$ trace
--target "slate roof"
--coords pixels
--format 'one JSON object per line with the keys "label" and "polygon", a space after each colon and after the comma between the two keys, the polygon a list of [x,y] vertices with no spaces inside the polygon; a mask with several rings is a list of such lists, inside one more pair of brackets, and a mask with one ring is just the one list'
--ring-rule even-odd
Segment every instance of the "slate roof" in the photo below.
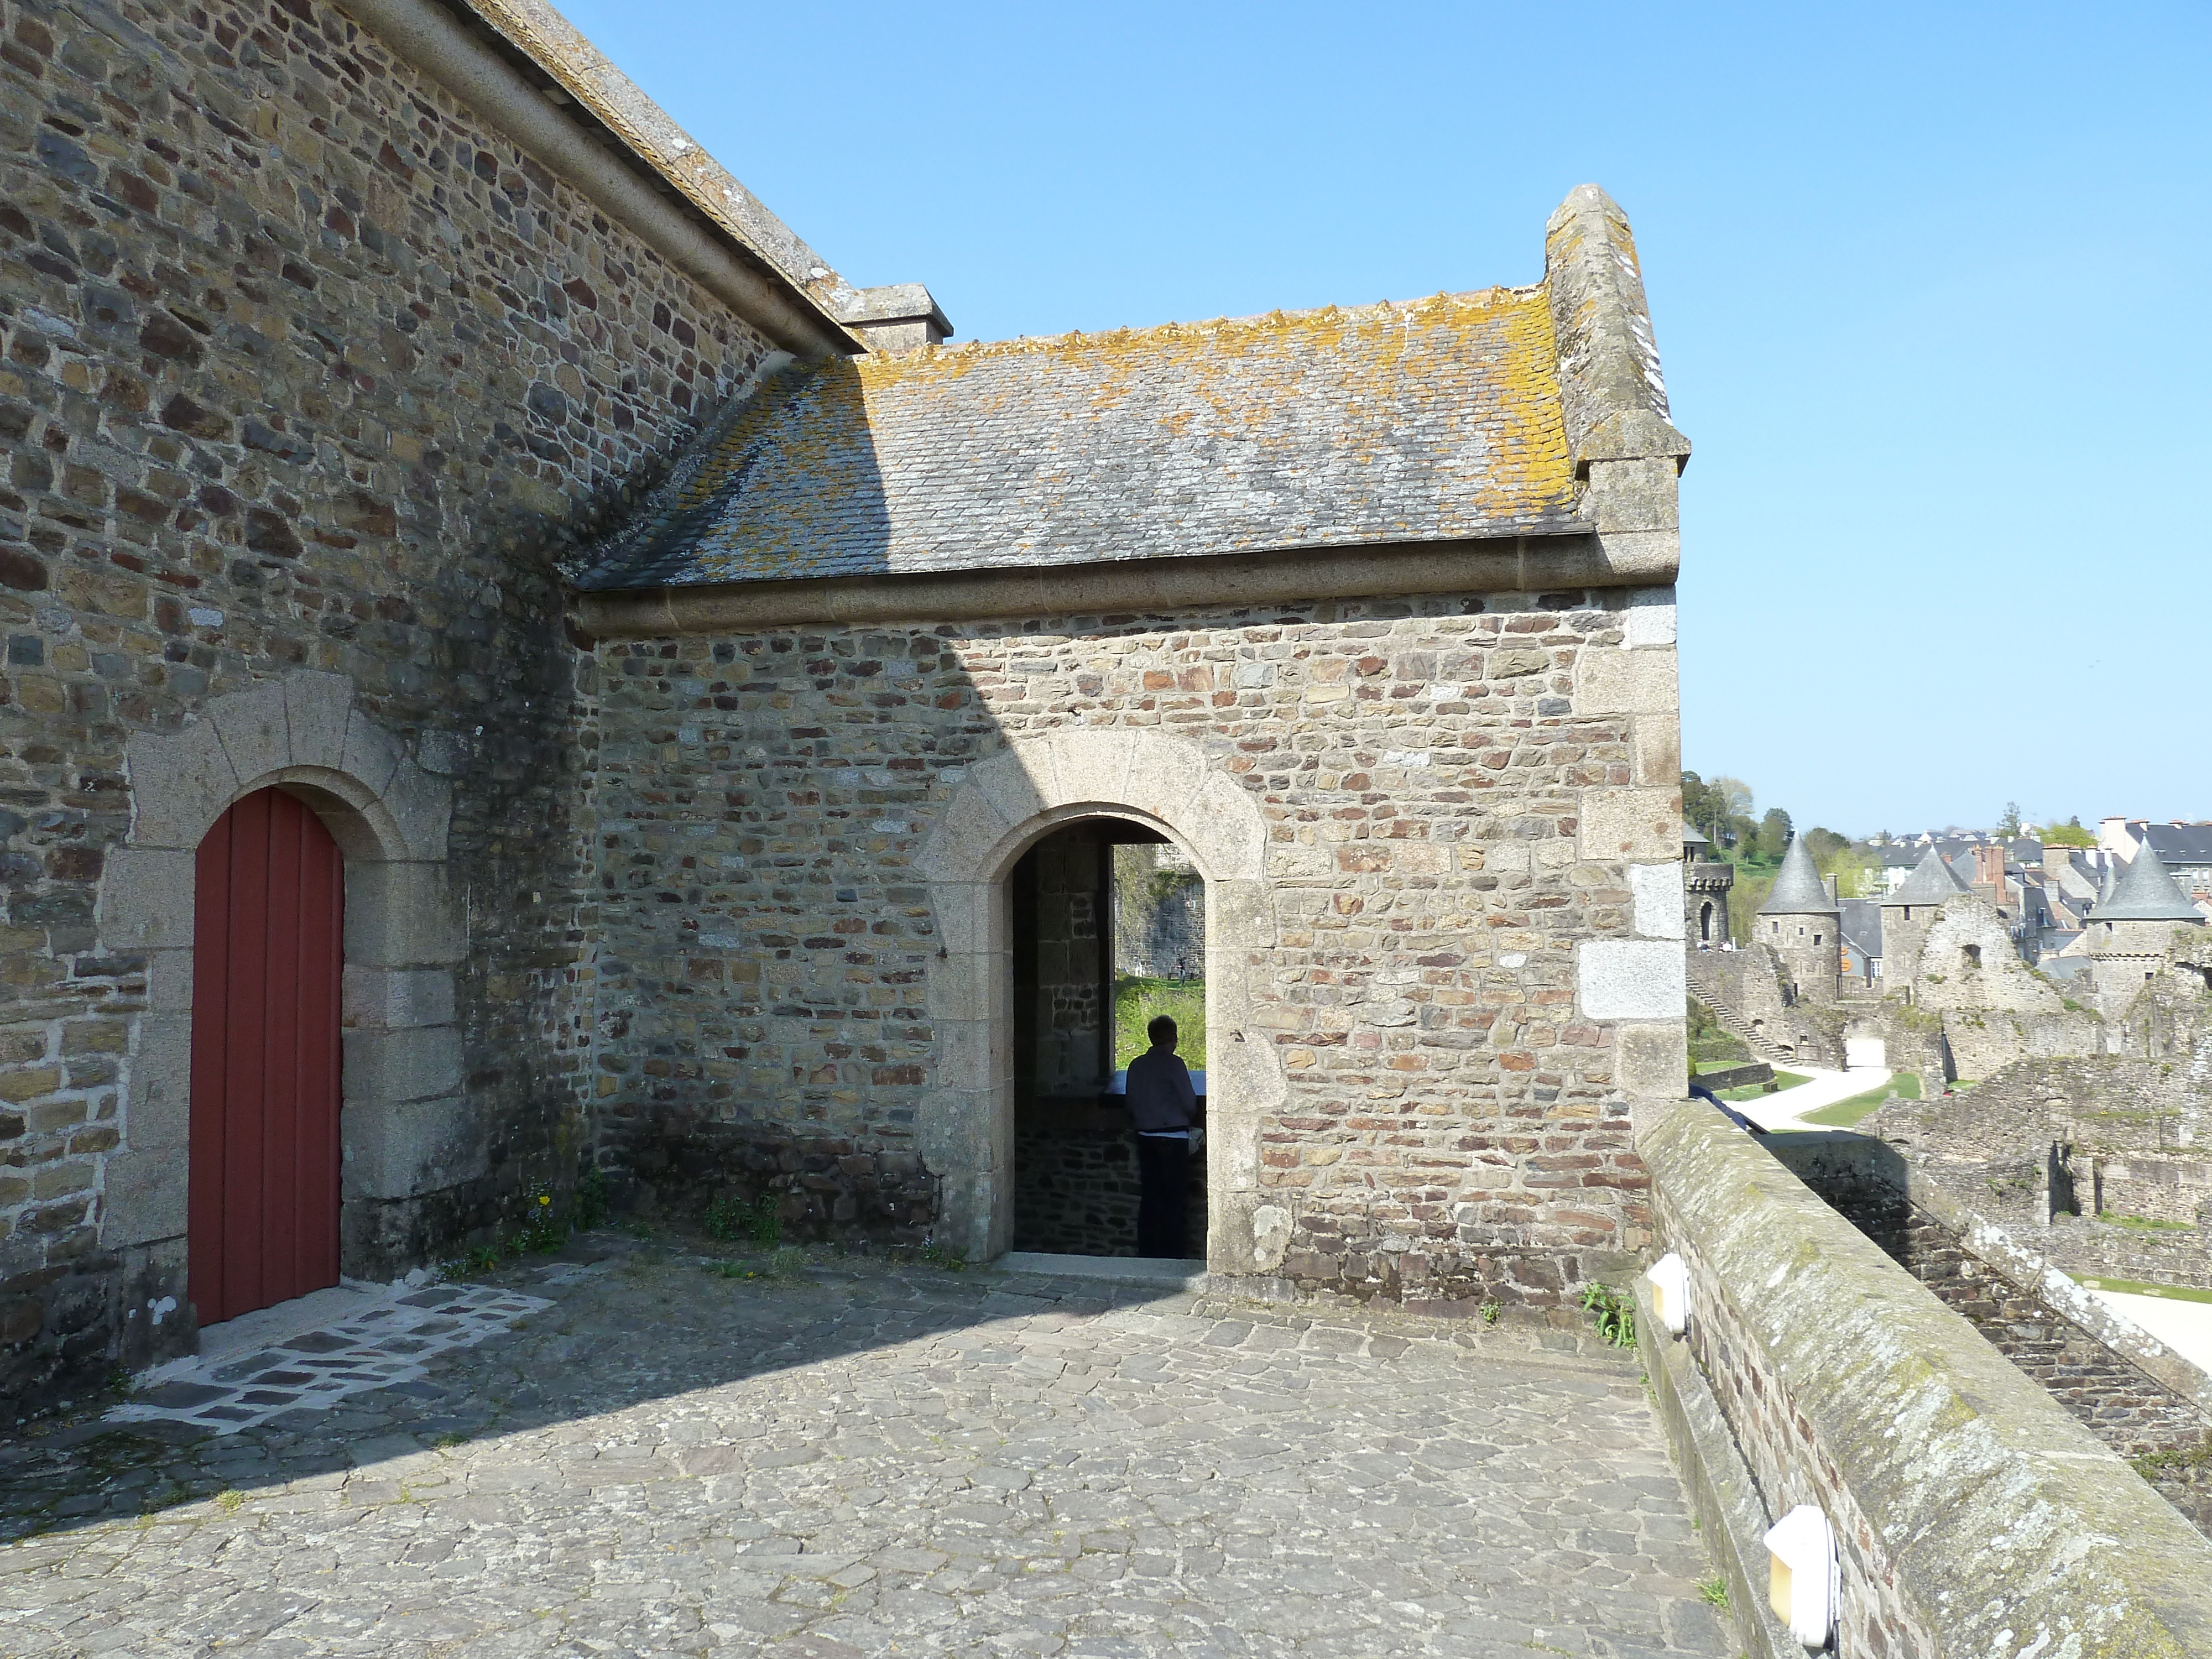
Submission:
{"label": "slate roof", "polygon": [[2170,871],[2179,866],[2212,864],[2212,825],[2160,823],[2153,823],[2141,826],[2140,835],[2156,852],[2162,864]]}
{"label": "slate roof", "polygon": [[1877,959],[1882,955],[1882,936],[1880,903],[1873,900],[1849,899],[1839,901],[1840,922],[1839,930],[1844,941],[1864,958]]}
{"label": "slate roof", "polygon": [[1969,890],[1945,860],[1938,845],[1931,845],[1905,881],[1881,899],[1882,905],[1935,905]]}
{"label": "slate roof", "polygon": [[625,529],[587,555],[574,575],[580,587],[605,589],[1083,563],[1273,549],[1588,532],[1577,517],[1552,313],[1541,287],[1105,333],[937,347],[781,368],[717,418]]}
{"label": "slate roof", "polygon": [[2166,868],[2154,848],[2147,840],[2118,880],[2110,901],[2100,903],[2094,913],[2095,921],[2196,921],[2203,920],[2202,913],[2185,897]]}
{"label": "slate roof", "polygon": [[1683,822],[1683,842],[1686,850],[1694,848],[1710,847],[1711,841],[1685,818]]}
{"label": "slate roof", "polygon": [[1830,896],[1802,837],[1791,840],[1768,898],[1759,906],[1757,914],[1816,915],[1839,915],[1838,902]]}

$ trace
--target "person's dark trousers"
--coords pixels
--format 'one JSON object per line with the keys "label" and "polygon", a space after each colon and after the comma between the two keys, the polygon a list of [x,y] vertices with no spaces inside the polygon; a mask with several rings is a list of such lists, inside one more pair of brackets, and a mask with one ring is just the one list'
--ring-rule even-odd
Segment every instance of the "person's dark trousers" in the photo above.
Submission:
{"label": "person's dark trousers", "polygon": [[1187,1139],[1140,1136],[1136,1137],[1140,1181],[1138,1253],[1142,1257],[1182,1258],[1187,1248],[1186,1202],[1190,1152]]}

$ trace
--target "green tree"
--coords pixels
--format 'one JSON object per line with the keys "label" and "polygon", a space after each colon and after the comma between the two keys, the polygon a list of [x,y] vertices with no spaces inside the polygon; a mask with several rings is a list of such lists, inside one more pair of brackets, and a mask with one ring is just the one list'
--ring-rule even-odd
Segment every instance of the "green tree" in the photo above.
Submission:
{"label": "green tree", "polygon": [[2066,823],[2045,826],[2036,832],[2038,838],[2045,845],[2074,848],[2093,848],[2098,844],[2094,835],[2084,828],[2076,815],[2069,817]]}
{"label": "green tree", "polygon": [[1779,807],[1769,809],[1759,823],[1756,836],[1758,852],[1763,859],[1780,860],[1792,836],[1793,827],[1790,815]]}
{"label": "green tree", "polygon": [[1850,848],[1849,838],[1826,828],[1817,826],[1803,833],[1808,851],[1817,862]]}
{"label": "green tree", "polygon": [[1755,874],[1741,872],[1729,890],[1728,898],[1731,936],[1740,943],[1755,942],[1759,938],[1756,912],[1771,893],[1775,879],[1774,872]]}
{"label": "green tree", "polygon": [[1996,833],[1998,837],[2008,840],[2019,837],[2022,830],[2022,822],[2017,801],[2007,803],[2004,812],[1996,827]]}

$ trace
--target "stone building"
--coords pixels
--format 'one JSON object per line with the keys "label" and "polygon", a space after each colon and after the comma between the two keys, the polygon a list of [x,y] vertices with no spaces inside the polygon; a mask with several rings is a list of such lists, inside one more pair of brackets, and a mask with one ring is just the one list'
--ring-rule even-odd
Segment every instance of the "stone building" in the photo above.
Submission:
{"label": "stone building", "polygon": [[1968,891],[1937,848],[1931,845],[1904,881],[1881,897],[1881,932],[1884,986],[1890,994],[1911,1000],[1912,985],[1918,975],[1923,943],[1939,906]]}
{"label": "stone building", "polygon": [[2094,990],[2100,1006],[2111,1016],[2121,1012],[2173,957],[2176,927],[2203,927],[2205,915],[2185,896],[2148,837],[2090,914],[2087,932]]}
{"label": "stone building", "polygon": [[1709,949],[1723,945],[1732,939],[1728,899],[1735,881],[1735,866],[1724,860],[1713,857],[1711,841],[1685,819],[1682,830],[1686,894],[1686,919],[1688,940],[1694,945]]}
{"label": "stone building", "polygon": [[1823,1005],[1835,1001],[1840,969],[1840,906],[1818,870],[1802,837],[1790,841],[1770,893],[1757,911],[1758,941],[1777,952],[1791,1000],[1804,998]]}
{"label": "stone building", "polygon": [[1549,1300],[1644,1242],[1649,1218],[1631,1122],[1682,1085],[1682,916],[1673,599],[1680,466],[1626,221],[1589,186],[1553,216],[1540,283],[1344,310],[958,349],[925,288],[854,289],[538,0],[295,0],[253,12],[92,3],[0,8],[1,632],[0,817],[9,878],[0,1065],[0,1388],[24,1398],[191,1344],[193,1325],[346,1273],[381,1277],[515,1224],[533,1188],[564,1194],[586,1163],[646,1194],[769,1194],[795,1232],[997,1253],[1015,1234],[1016,933],[1009,877],[1048,838],[1168,837],[1204,876],[1212,1084],[1206,1248],[1214,1269],[1363,1294]]}

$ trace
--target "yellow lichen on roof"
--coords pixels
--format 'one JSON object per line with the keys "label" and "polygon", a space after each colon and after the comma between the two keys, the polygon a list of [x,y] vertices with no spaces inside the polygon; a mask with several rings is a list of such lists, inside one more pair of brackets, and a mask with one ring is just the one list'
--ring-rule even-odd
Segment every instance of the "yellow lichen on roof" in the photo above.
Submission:
{"label": "yellow lichen on roof", "polygon": [[1404,539],[1461,538],[1570,527],[1576,503],[1548,307],[1541,289],[1496,289],[1405,302],[916,349],[796,369],[766,383],[695,450],[610,567],[607,580],[722,580],[1152,556]]}

